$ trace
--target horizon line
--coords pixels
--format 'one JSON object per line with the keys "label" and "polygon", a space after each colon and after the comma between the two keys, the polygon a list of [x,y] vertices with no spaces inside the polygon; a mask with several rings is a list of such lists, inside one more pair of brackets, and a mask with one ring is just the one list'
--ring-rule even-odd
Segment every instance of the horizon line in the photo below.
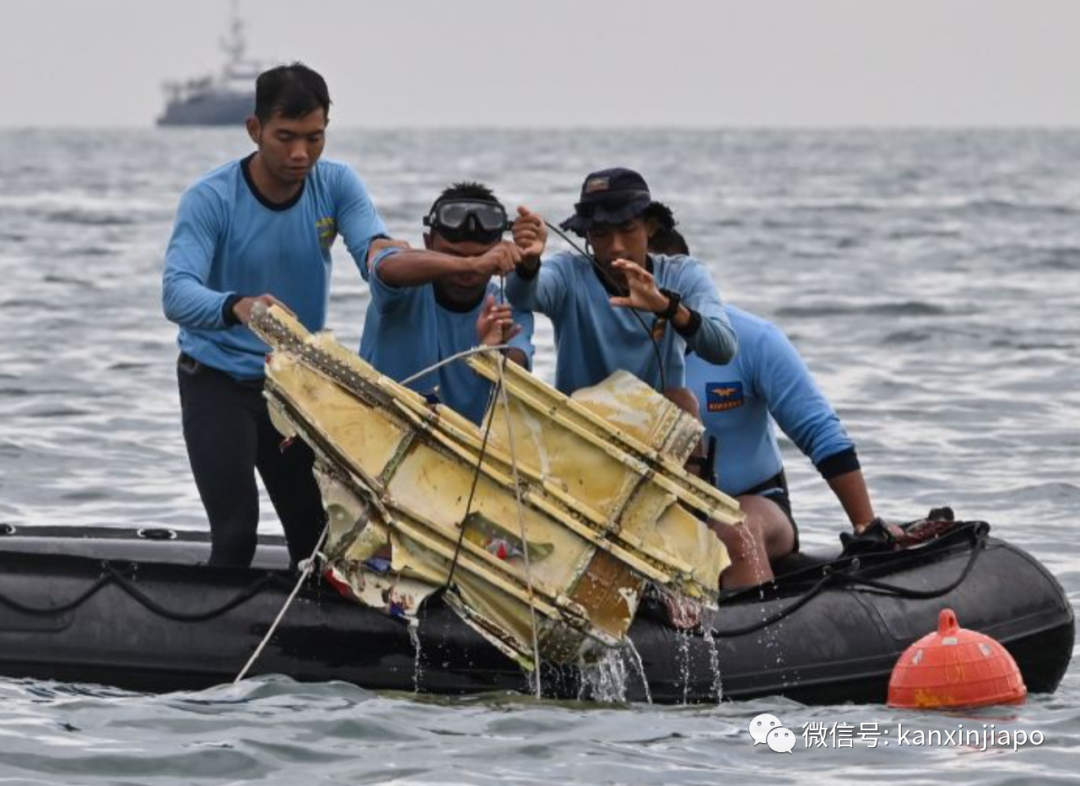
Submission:
{"label": "horizon line", "polygon": [[[620,132],[653,131],[866,131],[1080,131],[1080,123],[1008,123],[994,122],[972,123],[804,123],[792,124],[758,123],[695,124],[677,125],[648,123],[636,125],[578,124],[555,125],[445,124],[334,124],[330,130],[365,131],[498,131],[513,132],[546,131]],[[208,126],[159,126],[155,124],[73,124],[67,123],[13,124],[9,125],[0,123],[0,131],[75,131],[79,130],[116,131],[160,130],[165,132],[182,131],[211,131],[244,129],[244,124]]]}

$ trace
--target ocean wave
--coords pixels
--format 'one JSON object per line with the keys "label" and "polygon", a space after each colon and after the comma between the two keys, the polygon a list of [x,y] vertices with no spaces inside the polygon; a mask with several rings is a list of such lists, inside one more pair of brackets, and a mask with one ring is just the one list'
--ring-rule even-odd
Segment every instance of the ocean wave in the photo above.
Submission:
{"label": "ocean wave", "polygon": [[133,214],[129,211],[90,209],[74,208],[76,209],[62,210],[48,214],[46,220],[53,223],[70,224],[90,226],[123,226],[139,224],[143,220],[141,216]]}
{"label": "ocean wave", "polygon": [[933,338],[933,334],[929,331],[919,330],[907,330],[890,333],[882,339],[882,343],[887,344],[907,344],[920,343]]}
{"label": "ocean wave", "polygon": [[96,288],[96,283],[92,280],[57,274],[47,274],[42,279],[43,282],[49,284],[55,284],[72,285],[92,289]]}
{"label": "ocean wave", "polygon": [[949,308],[922,301],[901,301],[873,304],[865,304],[853,305],[837,303],[825,303],[812,305],[784,306],[777,310],[776,315],[782,318],[807,318],[828,316],[857,315],[884,317],[925,316],[948,316],[960,313],[954,308]]}
{"label": "ocean wave", "polygon": [[1056,271],[1080,271],[1080,247],[1061,247],[1052,249],[1041,250],[1034,256],[1033,267]]}
{"label": "ocean wave", "polygon": [[954,205],[951,209],[955,211],[996,214],[1022,213],[1038,216],[1069,216],[1080,214],[1080,206],[1060,203],[1025,202],[1001,198],[987,198],[983,199],[966,200],[960,204]]}
{"label": "ocean wave", "polygon": [[1064,216],[1080,213],[1080,204],[1062,202],[1026,201],[1004,197],[975,197],[961,192],[929,194],[905,194],[890,196],[865,194],[856,199],[824,196],[731,196],[723,198],[719,204],[723,209],[732,211],[749,210],[785,211],[809,213],[832,213],[854,215],[874,214],[883,212],[900,213],[931,211],[953,213],[1023,213]]}

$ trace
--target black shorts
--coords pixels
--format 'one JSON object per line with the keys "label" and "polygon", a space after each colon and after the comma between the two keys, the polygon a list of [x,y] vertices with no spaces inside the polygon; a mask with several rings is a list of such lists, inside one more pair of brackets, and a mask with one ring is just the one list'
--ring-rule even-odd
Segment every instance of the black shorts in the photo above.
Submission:
{"label": "black shorts", "polygon": [[755,495],[768,499],[778,505],[784,513],[792,526],[794,537],[793,553],[799,551],[799,531],[798,526],[793,517],[787,481],[783,468],[779,473],[763,482],[743,492],[737,496],[748,495]]}

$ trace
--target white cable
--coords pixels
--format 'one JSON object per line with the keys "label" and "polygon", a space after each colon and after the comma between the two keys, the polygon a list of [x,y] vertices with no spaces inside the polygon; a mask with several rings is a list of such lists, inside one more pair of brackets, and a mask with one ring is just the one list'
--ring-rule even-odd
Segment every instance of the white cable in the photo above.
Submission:
{"label": "white cable", "polygon": [[461,359],[475,354],[479,354],[505,350],[512,348],[510,344],[500,344],[501,345],[475,347],[471,349],[459,352],[444,359],[402,380],[400,380],[398,384],[406,386],[420,378],[444,366]]}
{"label": "white cable", "polygon": [[516,509],[522,548],[529,602],[534,662],[535,685],[536,699],[542,699],[542,690],[540,670],[541,665],[538,638],[538,630],[529,549],[524,520],[520,485],[511,420],[511,415],[504,377],[504,367],[508,359],[504,356],[497,360],[499,379],[500,398],[503,405],[507,432],[507,437],[516,501]]}
{"label": "white cable", "polygon": [[302,568],[300,577],[274,621],[254,652],[238,675],[234,680],[233,684],[237,684],[244,678],[276,631],[278,626],[284,617],[288,609],[304,583],[314,570],[322,546],[328,532],[329,523],[326,524],[310,557],[299,564]]}

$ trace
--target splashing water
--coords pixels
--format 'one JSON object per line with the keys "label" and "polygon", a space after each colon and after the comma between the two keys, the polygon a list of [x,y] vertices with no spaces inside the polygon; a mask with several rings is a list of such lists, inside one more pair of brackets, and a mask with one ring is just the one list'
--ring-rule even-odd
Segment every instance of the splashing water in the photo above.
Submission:
{"label": "splashing water", "polygon": [[[748,551],[752,554],[751,565],[753,569],[755,581],[757,585],[763,585],[768,579],[763,561],[761,557],[761,550],[757,548],[757,544],[748,527],[745,524],[739,528],[740,536]],[[763,590],[761,596],[763,599]]]}
{"label": "splashing water", "polygon": [[579,700],[590,700],[606,703],[625,703],[628,671],[623,649],[607,648],[596,661],[580,664],[581,683],[578,695]]}
{"label": "splashing water", "polygon": [[[763,628],[758,638],[758,642],[764,646],[768,654],[772,659],[772,663],[762,664],[782,670],[784,665],[783,644],[783,621],[782,620]],[[761,613],[763,622],[769,617],[769,608],[766,604],[765,574],[759,549],[754,549],[752,553],[755,579],[760,585],[758,596],[761,603]],[[748,531],[743,531],[743,539],[748,541],[752,537]]]}
{"label": "splashing water", "polygon": [[526,673],[526,677],[527,689],[530,695],[542,697],[542,687],[540,684],[540,673],[539,666],[533,670]]}
{"label": "splashing water", "polygon": [[678,631],[676,635],[677,643],[678,660],[683,688],[683,693],[682,702],[685,706],[689,703],[690,673],[691,650],[690,646],[691,638],[691,634],[687,631]]}
{"label": "splashing water", "polygon": [[767,638],[766,645],[770,653],[775,655],[773,666],[782,672],[782,684],[788,685],[788,680],[785,667],[784,646],[784,620],[782,619],[765,629]]}
{"label": "splashing water", "polygon": [[632,640],[628,638],[626,640],[626,651],[631,665],[635,667],[635,670],[641,681],[645,695],[646,703],[650,705],[653,703],[650,689],[647,677],[645,673],[644,666],[642,659]]}
{"label": "splashing water", "polygon": [[414,649],[414,671],[413,675],[414,689],[414,693],[420,693],[423,676],[423,665],[422,661],[421,642],[419,634],[419,621],[416,617],[409,620],[408,629],[409,637]]}
{"label": "splashing water", "polygon": [[[753,568],[755,580],[759,586],[758,593],[758,598],[761,603],[760,609],[762,622],[765,622],[769,614],[769,609],[765,602],[766,594],[764,585],[767,579],[760,549],[756,548],[756,544],[751,533],[745,525],[741,530],[740,535],[752,556],[751,564]],[[780,628],[778,624],[765,627],[757,636],[757,643],[763,645],[771,654],[775,649],[776,653],[775,666],[782,668],[783,664],[783,655],[781,649]]]}
{"label": "splashing water", "polygon": [[708,651],[710,667],[713,679],[711,686],[712,692],[715,696],[718,704],[721,703],[723,696],[723,690],[718,648],[711,628],[706,625],[702,627],[702,636],[706,643]]}

